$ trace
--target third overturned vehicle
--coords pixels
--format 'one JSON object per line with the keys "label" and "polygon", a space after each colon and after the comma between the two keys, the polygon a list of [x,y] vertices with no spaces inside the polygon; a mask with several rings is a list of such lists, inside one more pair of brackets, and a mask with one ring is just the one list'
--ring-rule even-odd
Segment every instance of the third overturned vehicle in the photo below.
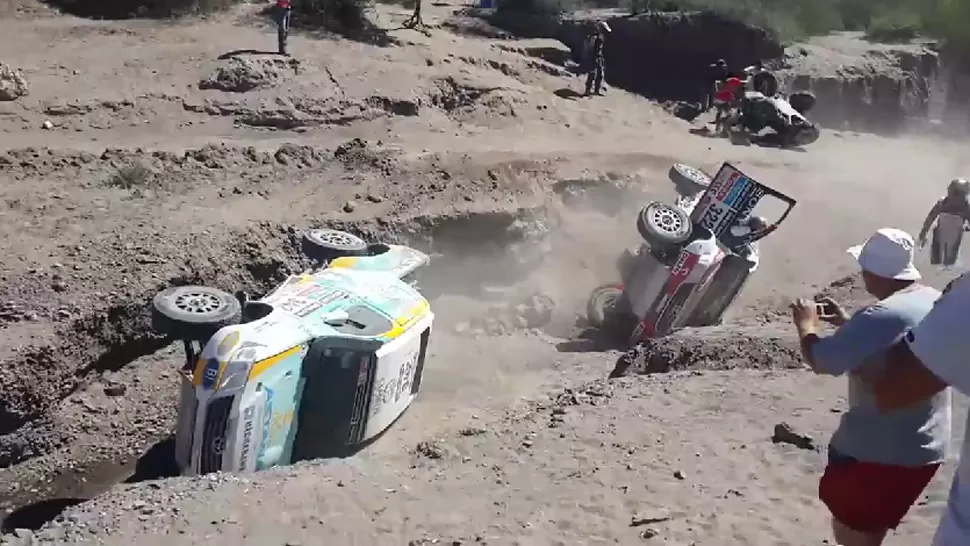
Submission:
{"label": "third overturned vehicle", "polygon": [[[674,205],[658,201],[649,204],[640,211],[636,226],[643,241],[637,249],[624,251],[618,262],[620,281],[601,286],[594,290],[588,301],[588,320],[594,326],[606,329],[634,345],[643,340],[664,336],[683,326],[717,325],[759,263],[757,241],[774,232],[793,209],[795,200],[756,181],[725,162],[712,180],[699,169],[680,164],[672,166],[670,177],[684,189]],[[780,217],[772,223],[751,214],[764,197],[776,198],[786,206]]]}
{"label": "third overturned vehicle", "polygon": [[[779,94],[767,95],[754,91],[746,91],[731,125],[735,130],[741,130],[759,140],[774,141],[783,147],[804,146],[817,141],[821,133],[818,125],[807,119],[805,115],[815,104],[815,96],[807,92],[797,92],[788,97]],[[760,137],[760,133],[767,127],[774,133]]]}
{"label": "third overturned vehicle", "polygon": [[153,300],[153,326],[157,332],[184,343],[186,360],[181,375],[181,394],[175,443],[175,462],[181,474],[194,475],[220,471],[254,471],[303,460],[344,454],[369,442],[395,422],[410,405],[420,389],[434,315],[427,300],[415,289],[413,277],[430,259],[423,252],[401,245],[370,244],[349,233],[323,229],[306,232],[302,250],[317,263],[311,270],[290,277],[262,299],[250,300],[241,291],[235,295],[204,286],[178,286],[161,291]]}

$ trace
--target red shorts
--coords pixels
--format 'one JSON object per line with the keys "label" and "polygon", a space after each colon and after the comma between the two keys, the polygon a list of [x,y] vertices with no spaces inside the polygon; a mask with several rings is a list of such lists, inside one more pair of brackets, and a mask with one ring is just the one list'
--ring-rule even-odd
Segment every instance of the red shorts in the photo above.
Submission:
{"label": "red shorts", "polygon": [[819,498],[828,508],[835,519],[854,530],[867,533],[895,529],[932,479],[941,464],[934,464],[918,467],[907,467],[859,461],[830,450],[829,462],[819,483]]}

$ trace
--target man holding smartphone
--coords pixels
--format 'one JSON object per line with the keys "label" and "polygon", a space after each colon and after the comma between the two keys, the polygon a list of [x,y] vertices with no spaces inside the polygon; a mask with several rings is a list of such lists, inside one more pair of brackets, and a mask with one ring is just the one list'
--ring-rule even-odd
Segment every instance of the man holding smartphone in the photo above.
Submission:
{"label": "man holding smartphone", "polygon": [[[940,390],[911,406],[886,413],[879,411],[869,380],[883,372],[885,351],[929,313],[940,294],[937,290],[917,283],[922,277],[912,262],[915,243],[910,235],[898,229],[884,228],[877,231],[865,244],[848,249],[861,267],[866,290],[880,301],[849,315],[835,302],[828,298],[819,302],[801,299],[792,304],[793,319],[799,335],[803,357],[815,373],[849,377],[849,406],[829,444],[828,463],[819,485],[819,497],[832,513],[834,538],[841,546],[880,546],[889,531],[897,526],[931,480],[944,459],[950,432],[950,401],[948,389]],[[839,327],[833,335],[823,337],[818,333],[820,319]]]}

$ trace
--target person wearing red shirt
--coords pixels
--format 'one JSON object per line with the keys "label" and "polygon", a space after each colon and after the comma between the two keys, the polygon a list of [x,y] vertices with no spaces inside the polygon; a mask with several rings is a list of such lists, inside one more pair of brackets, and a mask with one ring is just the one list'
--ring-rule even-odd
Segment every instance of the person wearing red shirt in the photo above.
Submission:
{"label": "person wearing red shirt", "polygon": [[278,27],[278,50],[280,55],[288,56],[286,49],[286,45],[290,23],[292,8],[291,0],[276,0],[275,5],[274,17]]}
{"label": "person wearing red shirt", "polygon": [[715,126],[715,131],[720,131],[722,119],[735,104],[738,94],[742,91],[744,84],[743,80],[735,76],[731,76],[719,85],[714,97],[714,104],[716,109]]}

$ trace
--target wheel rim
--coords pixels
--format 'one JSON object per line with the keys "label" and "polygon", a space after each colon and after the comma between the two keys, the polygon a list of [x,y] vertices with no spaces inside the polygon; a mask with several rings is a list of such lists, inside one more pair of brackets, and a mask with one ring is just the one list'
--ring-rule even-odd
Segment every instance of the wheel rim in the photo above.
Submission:
{"label": "wheel rim", "polygon": [[655,207],[651,212],[651,221],[659,230],[671,234],[677,234],[683,227],[683,219],[673,209],[666,207]]}
{"label": "wheel rim", "polygon": [[320,242],[329,245],[336,247],[347,248],[357,246],[363,243],[361,239],[349,233],[333,230],[319,230],[311,232],[313,237]]}
{"label": "wheel rim", "polygon": [[687,177],[698,183],[706,183],[707,179],[706,174],[695,168],[684,164],[678,164],[678,170]]}
{"label": "wheel rim", "polygon": [[212,294],[203,292],[185,292],[176,296],[174,303],[175,307],[183,312],[201,315],[210,314],[216,311],[222,307],[222,303],[219,298]]}

